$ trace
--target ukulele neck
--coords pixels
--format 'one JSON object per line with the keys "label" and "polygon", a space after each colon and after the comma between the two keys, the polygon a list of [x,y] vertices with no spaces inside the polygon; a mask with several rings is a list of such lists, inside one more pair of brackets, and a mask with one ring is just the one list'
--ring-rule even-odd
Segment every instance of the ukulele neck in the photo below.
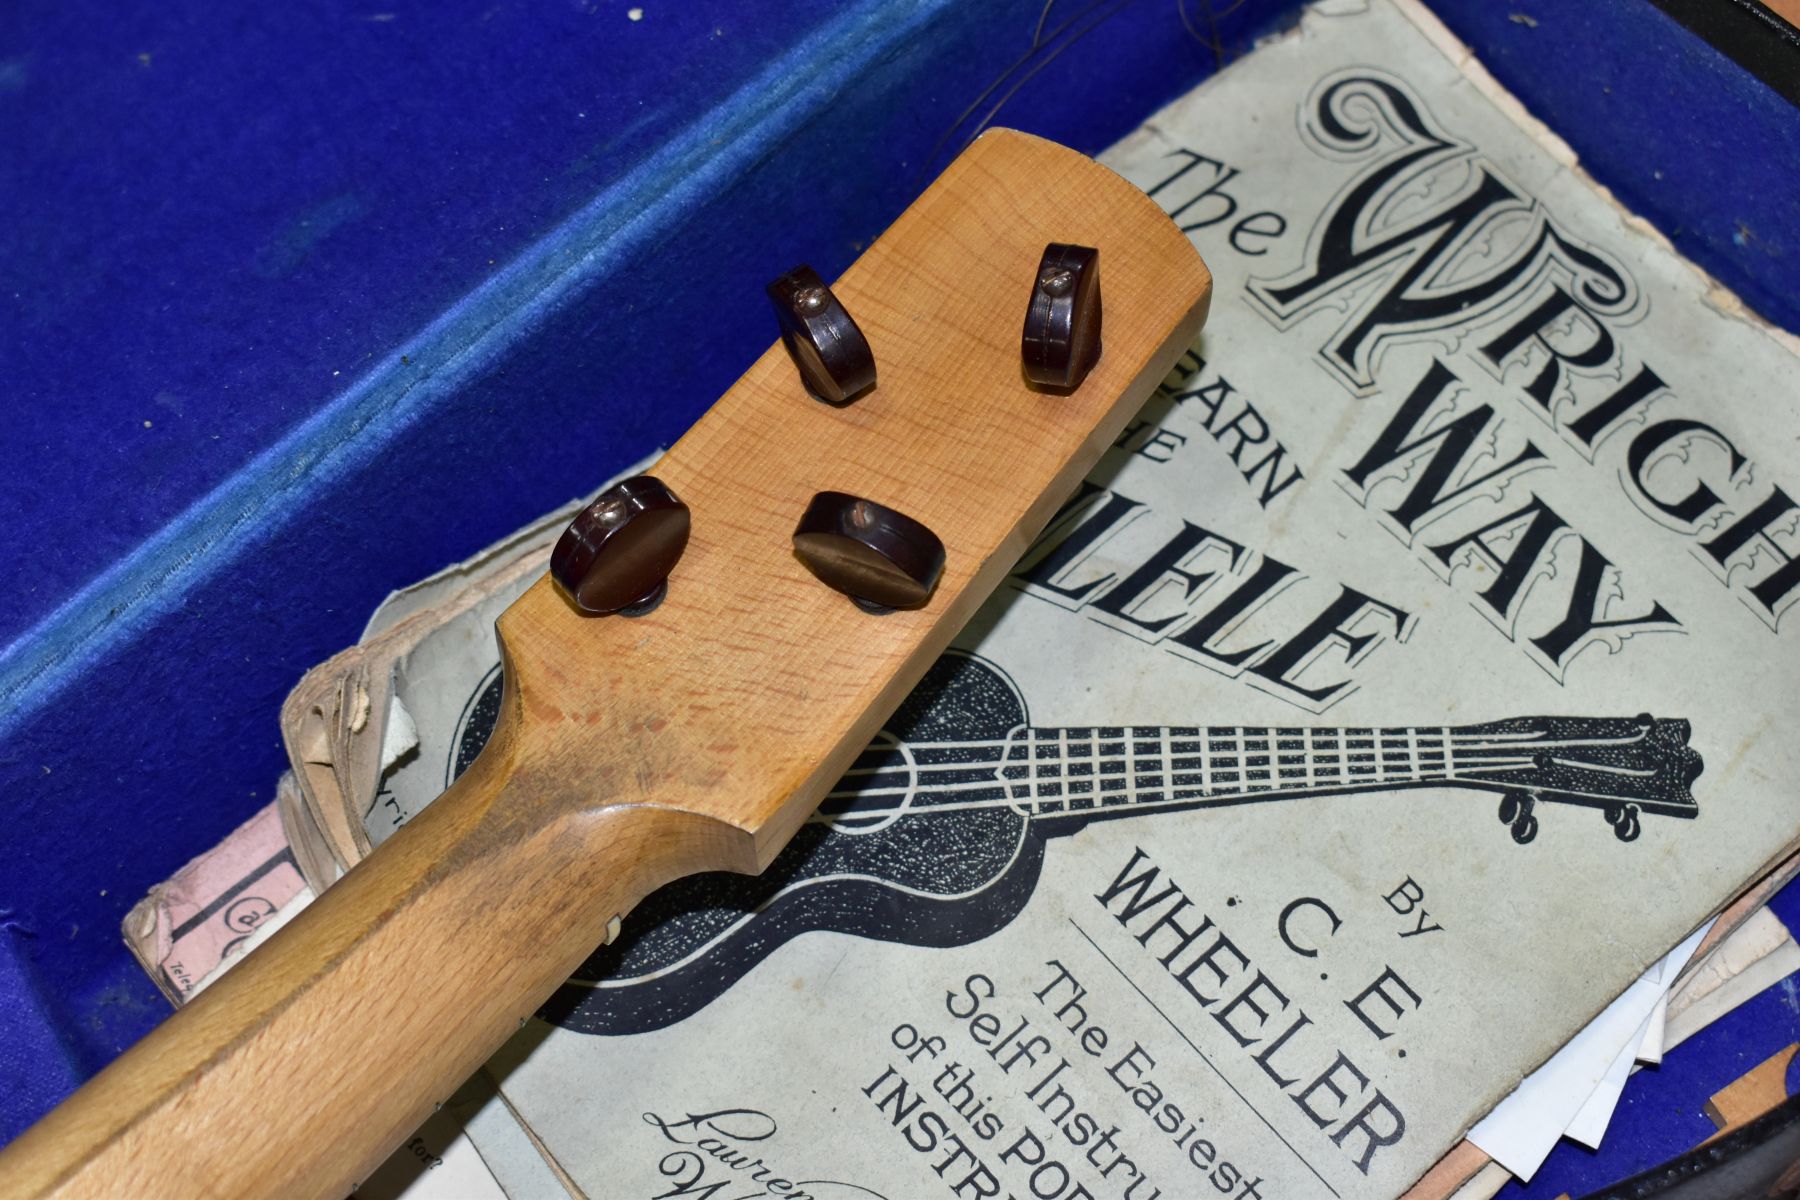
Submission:
{"label": "ukulele neck", "polygon": [[1013,805],[1035,816],[1088,819],[1146,811],[1436,786],[1537,793],[1574,802],[1602,804],[1635,798],[1654,810],[1691,810],[1691,797],[1669,791],[1671,779],[1645,747],[1647,726],[1639,719],[1588,719],[1578,723],[1518,720],[1463,727],[1021,727],[1006,740],[994,770]]}
{"label": "ukulele neck", "polygon": [[[1024,728],[1014,733],[996,770],[1015,803],[1038,816],[1077,815],[1086,818],[1165,808],[1458,783],[1460,752],[1463,767],[1491,769],[1506,751],[1444,727],[1312,728],[1248,727],[1148,727]],[[1523,767],[1531,765],[1529,756],[1515,756]]]}

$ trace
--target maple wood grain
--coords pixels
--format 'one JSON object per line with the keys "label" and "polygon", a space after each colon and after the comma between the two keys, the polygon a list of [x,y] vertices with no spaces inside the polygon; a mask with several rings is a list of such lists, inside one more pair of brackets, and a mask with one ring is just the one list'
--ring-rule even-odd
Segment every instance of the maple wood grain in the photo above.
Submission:
{"label": "maple wood grain", "polygon": [[[268,942],[0,1154],[0,1178],[9,1194],[342,1197],[513,1032],[642,896],[683,872],[763,868],[1013,563],[1197,334],[1210,299],[1211,277],[1186,239],[1144,194],[1090,160],[1041,139],[995,130],[968,150],[833,287],[865,332],[881,367],[878,387],[847,408],[808,398],[784,349],[774,345],[652,470],[692,508],[692,538],[661,606],[642,618],[582,618],[541,578],[499,620],[507,686],[494,739],[463,779]],[[923,609],[872,616],[821,584],[792,553],[791,532],[811,496],[828,489],[862,496],[917,518],[944,540],[948,559],[936,593]],[[1033,391],[1021,373],[1019,322],[1046,242],[1098,246],[1105,262],[1106,355],[1072,396]]]}

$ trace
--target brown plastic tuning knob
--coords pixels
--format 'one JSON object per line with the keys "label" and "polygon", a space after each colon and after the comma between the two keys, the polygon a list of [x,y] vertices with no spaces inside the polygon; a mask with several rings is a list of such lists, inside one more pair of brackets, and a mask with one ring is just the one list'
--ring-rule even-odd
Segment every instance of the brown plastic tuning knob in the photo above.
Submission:
{"label": "brown plastic tuning knob", "polygon": [[854,320],[817,273],[803,264],[775,280],[766,289],[777,315],[784,344],[797,367],[807,390],[820,399],[836,405],[846,404],[876,383],[876,366],[869,344]]}
{"label": "brown plastic tuning knob", "polygon": [[926,526],[898,512],[867,500],[836,491],[815,494],[793,535],[796,554],[820,580],[873,611],[920,608],[928,602],[942,574],[946,551],[940,539]]}
{"label": "brown plastic tuning knob", "polygon": [[1052,242],[1046,246],[1033,285],[1023,330],[1022,353],[1025,376],[1033,383],[1049,389],[1065,391],[1077,388],[1102,354],[1102,312],[1098,249]]}
{"label": "brown plastic tuning knob", "polygon": [[570,522],[553,551],[549,572],[557,587],[578,611],[592,616],[620,612],[633,616],[651,610],[665,595],[666,580],[686,548],[690,530],[690,510],[667,486],[652,476],[643,475],[625,479],[602,492]]}

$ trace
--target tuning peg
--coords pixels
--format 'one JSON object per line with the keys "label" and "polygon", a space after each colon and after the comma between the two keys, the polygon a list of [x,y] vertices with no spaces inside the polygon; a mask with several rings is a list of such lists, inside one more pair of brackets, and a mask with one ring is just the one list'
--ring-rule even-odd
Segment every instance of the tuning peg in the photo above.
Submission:
{"label": "tuning peg", "polygon": [[1498,812],[1500,822],[1509,826],[1512,838],[1519,845],[1529,844],[1537,835],[1539,824],[1533,810],[1536,804],[1536,798],[1532,793],[1521,790],[1510,790],[1503,793]]}
{"label": "tuning peg", "polygon": [[1640,811],[1638,804],[1628,803],[1607,805],[1603,810],[1603,815],[1606,822],[1612,829],[1616,838],[1622,842],[1635,841],[1641,832]]}
{"label": "tuning peg", "polygon": [[940,539],[926,526],[890,508],[840,492],[816,493],[792,535],[796,554],[819,579],[871,611],[920,608],[928,602],[942,573],[946,551]]}
{"label": "tuning peg", "polygon": [[766,289],[777,314],[783,341],[808,391],[818,398],[834,405],[846,404],[876,383],[876,366],[869,344],[855,321],[814,269],[802,264],[770,283]]}
{"label": "tuning peg", "polygon": [[555,546],[549,570],[556,586],[578,611],[592,616],[619,612],[637,616],[654,608],[666,592],[666,580],[687,547],[690,529],[690,510],[668,487],[651,475],[631,477],[603,491],[573,519]]}
{"label": "tuning peg", "polygon": [[1025,375],[1034,385],[1067,392],[1078,387],[1102,354],[1102,307],[1097,249],[1060,243],[1047,244],[1034,280],[1023,331],[1022,354]]}

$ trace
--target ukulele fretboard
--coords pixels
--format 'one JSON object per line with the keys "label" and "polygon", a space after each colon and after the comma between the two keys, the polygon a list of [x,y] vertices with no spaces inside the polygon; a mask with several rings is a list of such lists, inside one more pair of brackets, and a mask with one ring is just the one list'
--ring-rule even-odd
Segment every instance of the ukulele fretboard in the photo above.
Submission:
{"label": "ukulele fretboard", "polygon": [[1098,727],[1016,730],[996,771],[1016,800],[1043,814],[1116,804],[1151,804],[1228,796],[1248,798],[1264,792],[1299,793],[1454,782],[1464,768],[1484,773],[1532,767],[1532,754],[1511,741],[1463,736],[1448,728]]}

